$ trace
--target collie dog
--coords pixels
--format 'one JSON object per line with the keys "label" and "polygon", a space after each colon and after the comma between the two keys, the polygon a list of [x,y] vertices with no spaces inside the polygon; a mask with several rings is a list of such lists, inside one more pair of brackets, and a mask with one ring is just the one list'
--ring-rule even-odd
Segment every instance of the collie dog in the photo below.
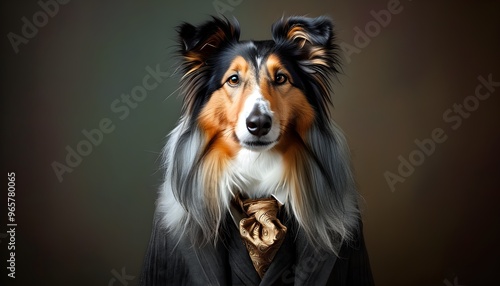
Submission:
{"label": "collie dog", "polygon": [[[339,64],[332,23],[327,17],[309,18],[297,16],[278,20],[272,27],[272,40],[258,41],[239,41],[240,26],[225,19],[214,18],[198,26],[185,23],[178,27],[182,73],[180,93],[183,99],[182,114],[164,149],[165,178],[158,198],[153,232],[142,281],[146,284],[160,285],[149,273],[153,267],[158,277],[169,262],[178,264],[187,259],[169,258],[178,246],[187,252],[206,247],[216,248],[222,237],[227,237],[227,218],[230,212],[230,202],[238,192],[249,198],[264,198],[273,196],[283,204],[283,211],[312,248],[338,256],[339,250],[355,236],[360,224],[357,202],[358,197],[351,169],[349,150],[342,132],[332,120],[331,77],[339,71]],[[202,276],[215,266],[205,264]]]}

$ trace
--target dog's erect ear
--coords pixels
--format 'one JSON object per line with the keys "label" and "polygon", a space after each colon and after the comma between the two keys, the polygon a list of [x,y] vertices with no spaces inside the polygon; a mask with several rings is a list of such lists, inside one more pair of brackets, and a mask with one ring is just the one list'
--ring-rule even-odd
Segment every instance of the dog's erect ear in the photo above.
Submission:
{"label": "dog's erect ear", "polygon": [[312,18],[297,16],[287,18],[283,18],[274,23],[272,27],[272,32],[273,40],[277,43],[281,43],[286,42],[296,44],[301,54],[310,64],[321,65],[332,68],[337,64],[334,52],[336,48],[334,42],[333,25],[331,20],[325,16]]}
{"label": "dog's erect ear", "polygon": [[218,50],[223,46],[229,43],[236,42],[239,40],[240,31],[238,22],[233,24],[226,19],[222,19],[213,17],[213,19],[197,27],[194,26],[188,23],[183,24],[178,27],[179,41],[181,46],[180,51],[188,67],[187,74],[203,66],[207,60],[209,58]]}
{"label": "dog's erect ear", "polygon": [[274,23],[272,27],[272,31],[273,39],[277,42],[281,40],[288,40],[297,43],[301,48],[307,43],[313,45],[325,46],[332,40],[333,34],[332,30],[333,26],[331,21],[328,17],[306,18],[308,17],[293,16],[295,17],[283,18]]}

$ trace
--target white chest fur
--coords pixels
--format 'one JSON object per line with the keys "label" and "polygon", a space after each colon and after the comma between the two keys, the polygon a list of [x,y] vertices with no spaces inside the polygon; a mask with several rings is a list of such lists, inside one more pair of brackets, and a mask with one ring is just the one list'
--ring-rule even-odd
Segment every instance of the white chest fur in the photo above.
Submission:
{"label": "white chest fur", "polygon": [[272,151],[257,152],[246,149],[241,149],[233,161],[233,168],[232,173],[240,179],[240,191],[252,198],[267,197],[273,194],[277,195],[282,192],[283,178],[283,158],[279,153]]}

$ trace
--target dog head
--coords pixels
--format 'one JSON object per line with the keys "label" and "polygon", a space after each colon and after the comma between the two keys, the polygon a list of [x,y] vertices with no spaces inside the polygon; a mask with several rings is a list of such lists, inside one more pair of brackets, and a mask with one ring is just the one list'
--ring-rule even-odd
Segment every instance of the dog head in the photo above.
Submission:
{"label": "dog head", "polygon": [[197,27],[186,23],[179,27],[180,51],[183,61],[185,105],[183,111],[206,132],[209,138],[223,138],[226,148],[233,151],[244,148],[256,151],[268,150],[274,147],[283,148],[289,145],[291,138],[297,135],[303,138],[314,121],[319,122],[328,121],[328,104],[330,100],[328,89],[328,76],[337,70],[337,65],[332,24],[328,18],[322,17],[317,18],[292,17],[275,22],[272,28],[272,40],[264,41],[239,41],[239,24],[216,18]]}

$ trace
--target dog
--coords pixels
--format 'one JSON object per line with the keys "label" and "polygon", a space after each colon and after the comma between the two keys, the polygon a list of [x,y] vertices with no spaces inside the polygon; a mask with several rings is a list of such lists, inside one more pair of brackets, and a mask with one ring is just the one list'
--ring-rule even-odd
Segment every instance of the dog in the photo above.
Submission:
{"label": "dog", "polygon": [[[349,150],[342,132],[332,119],[331,78],[339,72],[340,66],[332,21],[326,17],[311,18],[295,16],[280,19],[272,25],[272,39],[261,41],[239,41],[240,30],[238,22],[215,17],[199,26],[184,23],[178,27],[181,80],[180,91],[183,101],[180,120],[169,136],[163,152],[165,175],[158,198],[151,237],[141,277],[141,285],[372,285],[373,281],[362,231],[356,186],[351,166]],[[247,204],[262,198],[269,198],[267,202],[277,206],[277,218],[266,217],[265,225],[272,221],[272,232],[283,238],[273,254],[273,258],[263,271],[258,272],[260,263],[251,260],[254,250],[242,237],[244,230],[238,230],[248,213],[234,209]],[[260,236],[264,226],[259,225],[251,231]]]}

